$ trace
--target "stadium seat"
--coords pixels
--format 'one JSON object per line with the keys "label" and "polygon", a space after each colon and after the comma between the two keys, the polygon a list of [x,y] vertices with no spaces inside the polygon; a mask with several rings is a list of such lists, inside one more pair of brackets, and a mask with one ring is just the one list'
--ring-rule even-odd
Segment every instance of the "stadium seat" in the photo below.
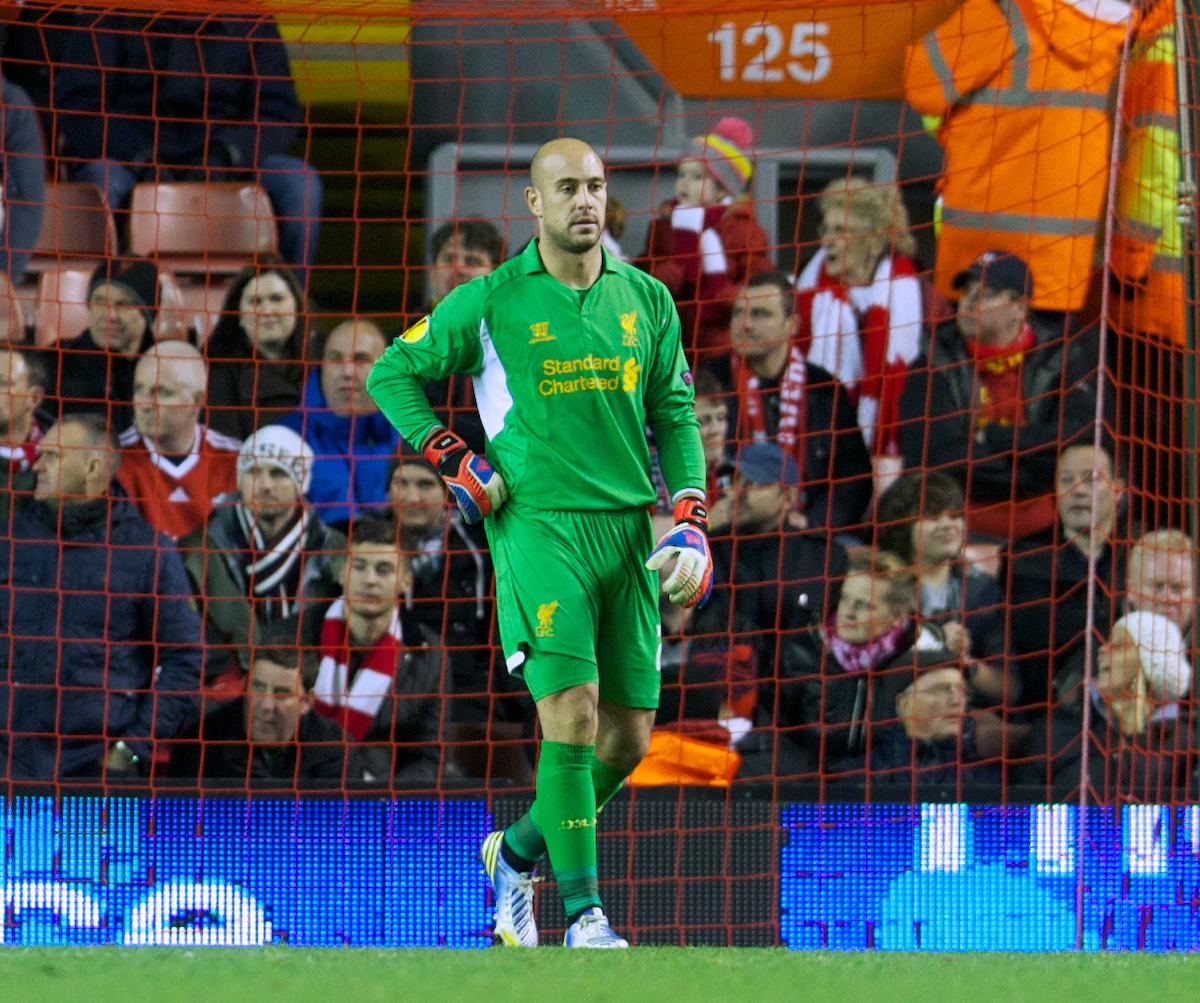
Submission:
{"label": "stadium seat", "polygon": [[174,272],[184,274],[233,274],[262,254],[277,252],[278,236],[274,214],[265,191],[256,184],[187,182],[183,183],[140,184],[135,187],[131,199],[129,223],[130,253],[154,258]]}
{"label": "stadium seat", "polygon": [[105,204],[103,194],[98,186],[88,183],[50,183],[46,185],[43,219],[37,243],[27,268],[30,272],[39,273],[49,268],[73,266],[82,269],[104,257],[117,254],[117,237],[113,218]]}
{"label": "stadium seat", "polygon": [[87,291],[92,270],[69,268],[48,268],[42,272],[39,279],[35,313],[35,345],[46,346],[75,337],[88,327]]}
{"label": "stadium seat", "polygon": [[[39,281],[35,317],[35,344],[45,346],[76,337],[88,327],[87,296],[92,269],[66,268],[49,268],[42,272]],[[186,305],[178,282],[173,273],[159,266],[160,304],[157,328],[159,340],[188,340],[190,330],[196,326],[191,312]]]}

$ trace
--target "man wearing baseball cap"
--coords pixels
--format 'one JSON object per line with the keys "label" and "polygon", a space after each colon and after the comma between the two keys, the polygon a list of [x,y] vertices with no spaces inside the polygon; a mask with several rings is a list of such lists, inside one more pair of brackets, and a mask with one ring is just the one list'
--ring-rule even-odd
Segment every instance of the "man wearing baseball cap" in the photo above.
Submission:
{"label": "man wearing baseball cap", "polygon": [[1082,333],[1065,340],[1029,310],[1032,276],[1024,260],[1006,251],[987,251],[954,278],[954,287],[961,293],[955,318],[937,326],[928,348],[910,370],[899,407],[899,442],[907,469],[940,469],[958,478],[966,493],[968,528],[971,534],[1012,540],[1049,528],[1055,520],[1054,473],[1059,444],[1094,423],[1096,404],[1094,377],[1099,359],[1094,343]]}
{"label": "man wearing baseball cap", "polygon": [[314,458],[313,451],[296,432],[275,424],[258,429],[244,443],[237,459],[238,491],[220,497],[204,527],[178,541],[189,574],[202,603],[208,646],[208,676],[215,676],[230,668],[248,671],[253,627],[298,614],[305,601],[331,599],[341,592],[341,566],[346,550],[346,536],[324,524],[315,510],[305,502]]}
{"label": "man wearing baseball cap", "polygon": [[[870,753],[867,763],[873,784],[909,787],[921,784],[935,784],[955,788],[961,783],[987,788],[995,796],[999,794],[1002,773],[999,759],[985,760],[976,743],[976,724],[979,716],[967,714],[967,692],[963,667],[957,655],[941,649],[922,650],[915,648],[911,655],[888,666],[876,683],[876,698],[870,710]],[[859,764],[853,762],[844,764],[848,772]]]}

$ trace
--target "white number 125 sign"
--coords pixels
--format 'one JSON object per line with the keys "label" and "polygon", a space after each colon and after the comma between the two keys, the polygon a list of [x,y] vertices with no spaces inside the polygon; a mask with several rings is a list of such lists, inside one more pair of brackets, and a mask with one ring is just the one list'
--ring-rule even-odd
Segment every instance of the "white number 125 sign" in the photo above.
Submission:
{"label": "white number 125 sign", "polygon": [[708,33],[708,41],[718,47],[720,80],[727,81],[738,79],[739,58],[745,61],[740,70],[740,79],[745,82],[758,83],[782,82],[785,71],[791,79],[801,83],[816,83],[826,79],[832,68],[832,56],[826,44],[819,40],[829,35],[828,23],[805,22],[793,24],[787,53],[790,58],[780,67],[775,63],[783,53],[785,36],[784,29],[775,23],[760,21],[745,27],[740,40],[742,49],[739,53],[737,26],[732,22],[725,22],[716,30]]}

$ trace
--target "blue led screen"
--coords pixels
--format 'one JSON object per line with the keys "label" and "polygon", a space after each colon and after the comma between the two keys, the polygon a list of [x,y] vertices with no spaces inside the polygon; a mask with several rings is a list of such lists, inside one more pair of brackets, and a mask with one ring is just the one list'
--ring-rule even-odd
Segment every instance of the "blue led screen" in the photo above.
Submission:
{"label": "blue led screen", "polygon": [[475,854],[491,823],[483,801],[391,801],[62,798],[17,797],[0,803],[4,840],[3,890],[5,906],[4,943],[28,945],[61,943],[231,945],[286,943],[305,946],[408,947],[483,947],[491,944],[485,882]]}
{"label": "blue led screen", "polygon": [[[475,854],[493,822],[483,800],[398,801],[63,797],[0,799],[5,944],[176,944],[479,948],[491,944],[487,888]],[[1064,950],[1075,948],[1079,916],[1083,948],[1095,950],[1200,950],[1200,806],[1135,806],[1087,809],[1083,827],[1074,806],[860,805],[793,804],[781,807],[780,938],[791,949]],[[690,923],[721,923],[720,894],[697,902]],[[723,859],[687,861],[690,875],[723,874]],[[761,923],[761,904],[731,922]]]}
{"label": "blue led screen", "polygon": [[1078,809],[1073,806],[972,807],[961,804],[916,805],[788,805],[782,809],[784,839],[781,854],[781,938],[792,949],[1069,950],[1077,946],[1077,916],[1082,916],[1082,947],[1092,950],[1200,950],[1200,806],[1171,807],[1148,805],[1087,809],[1081,834]]}

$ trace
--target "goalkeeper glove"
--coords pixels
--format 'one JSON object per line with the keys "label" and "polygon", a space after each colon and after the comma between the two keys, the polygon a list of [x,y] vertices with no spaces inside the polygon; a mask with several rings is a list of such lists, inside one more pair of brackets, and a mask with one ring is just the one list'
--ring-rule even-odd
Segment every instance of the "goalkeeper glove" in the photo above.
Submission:
{"label": "goalkeeper glove", "polygon": [[422,450],[423,455],[438,471],[463,515],[466,523],[477,523],[500,508],[508,498],[508,489],[503,479],[485,458],[470,450],[462,438],[448,429],[440,428],[433,431],[427,439]]}
{"label": "goalkeeper glove", "polygon": [[660,539],[646,562],[647,570],[658,571],[672,558],[676,559],[675,570],[661,586],[671,602],[688,607],[705,604],[712,590],[713,564],[707,537],[707,508],[702,500],[687,496],[674,505],[676,526]]}

